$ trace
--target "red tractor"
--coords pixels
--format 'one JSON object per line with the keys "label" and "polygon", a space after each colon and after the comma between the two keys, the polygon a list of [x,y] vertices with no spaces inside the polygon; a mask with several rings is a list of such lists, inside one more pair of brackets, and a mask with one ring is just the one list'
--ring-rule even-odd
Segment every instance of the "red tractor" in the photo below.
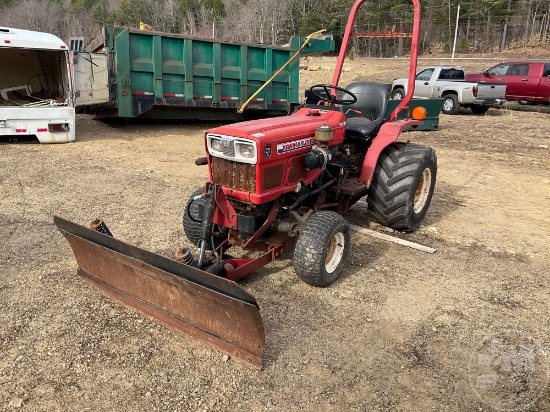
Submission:
{"label": "red tractor", "polygon": [[[197,164],[208,165],[209,180],[191,196],[184,211],[183,224],[186,237],[200,250],[195,258],[189,248],[181,248],[174,261],[139,249],[114,239],[102,221],[92,222],[93,231],[56,217],[56,222],[71,244],[79,265],[78,273],[105,293],[137,311],[168,326],[202,340],[244,362],[261,369],[264,343],[263,327],[256,300],[233,282],[279,257],[288,248],[294,246],[293,267],[299,278],[311,286],[326,287],[333,283],[342,272],[350,246],[350,227],[344,216],[357,201],[366,197],[368,204],[368,218],[396,230],[411,231],[419,226],[429,207],[436,179],[437,165],[435,151],[428,147],[396,141],[405,128],[421,124],[425,112],[420,108],[411,114],[407,106],[414,90],[420,9],[418,1],[413,0],[415,17],[413,32],[408,94],[388,118],[384,118],[389,92],[388,85],[371,82],[356,82],[343,89],[337,85],[357,10],[365,0],[357,0],[353,6],[332,84],[312,86],[310,90],[320,103],[306,106],[290,116],[237,123],[208,130],[205,134],[206,157],[197,159]],[[245,256],[237,258],[229,255],[233,246],[245,251]],[[406,120],[395,120],[402,109],[408,113]]]}

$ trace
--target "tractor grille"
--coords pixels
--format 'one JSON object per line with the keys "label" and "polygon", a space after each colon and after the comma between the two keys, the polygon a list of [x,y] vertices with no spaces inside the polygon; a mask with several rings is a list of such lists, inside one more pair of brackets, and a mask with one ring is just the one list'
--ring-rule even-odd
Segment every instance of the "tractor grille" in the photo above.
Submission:
{"label": "tractor grille", "polygon": [[223,154],[226,156],[231,157],[235,157],[235,150],[234,139],[230,139],[224,138],[222,140]]}
{"label": "tractor grille", "polygon": [[212,157],[212,172],[213,182],[240,191],[255,192],[256,188],[256,172],[255,165],[243,163],[233,162],[222,158]]}
{"label": "tractor grille", "polygon": [[283,177],[285,169],[285,164],[279,164],[267,167],[262,171],[262,190],[268,190],[273,188],[278,187],[282,184]]}
{"label": "tractor grille", "polygon": [[295,183],[305,176],[307,176],[307,171],[304,164],[303,156],[295,156],[291,159],[290,170],[288,176],[288,183]]}

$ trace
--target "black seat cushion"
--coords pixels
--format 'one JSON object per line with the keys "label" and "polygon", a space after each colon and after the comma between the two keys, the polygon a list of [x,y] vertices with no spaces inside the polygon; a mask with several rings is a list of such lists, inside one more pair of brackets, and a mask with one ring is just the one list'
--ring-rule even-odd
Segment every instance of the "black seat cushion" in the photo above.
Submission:
{"label": "black seat cushion", "polygon": [[357,138],[368,139],[374,136],[383,122],[387,104],[390,95],[391,85],[373,82],[364,81],[352,83],[345,88],[357,96],[357,102],[351,105],[344,105],[340,107],[348,119],[347,132],[349,136]]}
{"label": "black seat cushion", "polygon": [[381,122],[379,122],[360,117],[355,117],[347,120],[347,134],[352,137],[366,139],[374,135],[377,130],[381,125]]}

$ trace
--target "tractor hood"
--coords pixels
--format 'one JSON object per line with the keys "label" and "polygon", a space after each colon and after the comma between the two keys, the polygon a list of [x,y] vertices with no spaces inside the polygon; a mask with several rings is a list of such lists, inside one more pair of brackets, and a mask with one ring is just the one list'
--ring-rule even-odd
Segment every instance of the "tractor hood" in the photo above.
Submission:
{"label": "tractor hood", "polygon": [[[324,110],[303,108],[293,115],[238,123],[207,130],[205,137],[205,147],[209,157],[210,181],[220,184],[224,187],[224,193],[234,199],[257,204],[263,204],[276,199],[283,193],[296,190],[299,181],[306,185],[316,179],[322,171],[321,169],[307,170],[303,164],[303,155],[311,150],[314,145],[318,144],[315,138],[315,129],[325,125],[333,128],[333,138],[327,145],[336,145],[343,142],[346,128],[346,116],[338,110]],[[244,157],[237,147],[250,146],[254,147],[253,156]],[[223,149],[214,149],[211,144],[214,140],[223,145]],[[286,172],[289,167],[293,170],[292,174]]]}
{"label": "tractor hood", "polygon": [[338,137],[343,137],[346,125],[346,118],[344,114],[339,111],[333,110],[325,110],[302,108],[293,115],[273,118],[248,121],[232,124],[211,129],[206,131],[207,135],[211,133],[215,134],[242,138],[254,140],[260,144],[268,142],[279,141],[287,141],[295,137],[312,137],[316,128],[325,125],[332,127],[335,131],[335,143],[338,143]]}

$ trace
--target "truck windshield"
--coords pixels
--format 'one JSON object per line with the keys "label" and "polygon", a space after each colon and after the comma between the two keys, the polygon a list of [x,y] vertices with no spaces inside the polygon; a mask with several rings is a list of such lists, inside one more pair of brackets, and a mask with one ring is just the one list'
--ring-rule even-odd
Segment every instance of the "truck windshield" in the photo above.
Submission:
{"label": "truck windshield", "polygon": [[440,73],[439,79],[442,80],[463,80],[465,79],[465,75],[463,69],[449,68],[447,69],[442,69]]}

